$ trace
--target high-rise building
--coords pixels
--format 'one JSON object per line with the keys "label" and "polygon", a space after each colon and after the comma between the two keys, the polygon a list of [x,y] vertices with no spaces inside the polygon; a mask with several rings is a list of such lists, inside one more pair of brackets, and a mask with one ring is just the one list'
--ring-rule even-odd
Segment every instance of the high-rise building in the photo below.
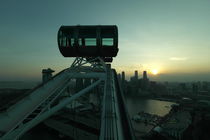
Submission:
{"label": "high-rise building", "polygon": [[121,76],[122,76],[121,83],[123,91],[125,91],[125,72],[123,70]]}
{"label": "high-rise building", "polygon": [[138,71],[136,69],[134,77],[136,81],[137,79],[138,81]]}
{"label": "high-rise building", "polygon": [[123,80],[120,78],[122,78],[120,73],[118,73],[117,77],[118,75],[118,79]]}
{"label": "high-rise building", "polygon": [[148,80],[147,75],[147,71],[143,71],[143,80]]}
{"label": "high-rise building", "polygon": [[47,69],[43,69],[42,72],[42,82],[44,83],[51,79],[52,77],[52,73],[55,72],[55,71],[49,68]]}
{"label": "high-rise building", "polygon": [[147,71],[143,71],[143,77],[142,84],[142,88],[143,90],[147,90],[149,85],[149,79],[147,77]]}
{"label": "high-rise building", "polygon": [[125,72],[123,70],[122,75],[122,82],[126,81],[125,80]]}

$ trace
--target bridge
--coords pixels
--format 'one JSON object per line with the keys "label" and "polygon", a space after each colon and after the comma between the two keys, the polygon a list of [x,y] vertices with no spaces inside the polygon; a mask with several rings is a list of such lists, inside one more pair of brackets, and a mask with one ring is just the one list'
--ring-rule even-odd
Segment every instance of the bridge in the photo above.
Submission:
{"label": "bridge", "polygon": [[[0,140],[15,140],[20,139],[24,134],[35,126],[42,122],[48,126],[63,134],[64,135],[72,137],[75,139],[89,139],[112,140],[132,140],[136,139],[134,133],[128,113],[126,108],[120,79],[118,79],[116,71],[111,66],[112,57],[116,56],[118,51],[117,44],[117,28],[112,26],[76,26],[72,27],[61,27],[58,33],[58,43],[61,53],[65,56],[72,57],[76,57],[76,58],[70,67],[51,77],[51,72],[45,72],[43,83],[31,90],[28,95],[2,112],[0,112]],[[76,105],[75,107],[75,101],[81,105],[85,105],[84,100],[90,93],[95,94],[99,104],[97,105],[98,113],[90,115],[92,118],[88,120],[81,114],[76,116],[76,120],[72,119],[72,111],[82,112]],[[73,131],[73,127],[79,129],[81,134],[76,136]],[[93,46],[89,46],[91,51],[87,51],[88,42],[84,41],[97,41],[89,43]]]}

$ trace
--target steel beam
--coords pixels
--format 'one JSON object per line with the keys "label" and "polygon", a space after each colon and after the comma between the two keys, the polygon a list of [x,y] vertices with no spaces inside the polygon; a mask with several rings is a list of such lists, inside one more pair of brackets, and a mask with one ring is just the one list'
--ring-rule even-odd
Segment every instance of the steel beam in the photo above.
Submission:
{"label": "steel beam", "polygon": [[2,137],[0,140],[13,140],[17,139],[23,134],[33,127],[39,123],[43,121],[67,105],[72,101],[87,93],[92,89],[98,85],[102,81],[101,79],[95,82],[91,85],[89,86],[77,93],[72,96],[67,98],[57,105],[52,108],[51,108],[47,111],[33,119],[33,120],[29,122],[23,127],[18,128],[12,132],[8,135]]}

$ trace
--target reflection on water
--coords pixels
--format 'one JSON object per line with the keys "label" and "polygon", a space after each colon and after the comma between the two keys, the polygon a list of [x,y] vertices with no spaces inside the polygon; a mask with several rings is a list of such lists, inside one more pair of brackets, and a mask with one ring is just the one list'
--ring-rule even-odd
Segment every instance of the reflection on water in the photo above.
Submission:
{"label": "reflection on water", "polygon": [[163,116],[169,112],[171,108],[171,105],[174,104],[173,102],[163,101],[147,99],[143,99],[139,97],[135,98],[137,97],[133,98],[129,97],[130,98],[126,98],[126,103],[128,111],[130,115],[131,116],[135,115],[139,112],[142,111],[153,114],[156,114],[160,116]]}
{"label": "reflection on water", "polygon": [[[164,116],[165,115],[170,111],[172,103],[173,104],[175,103],[173,102],[163,101],[148,99],[144,99],[140,97],[127,97],[126,99],[126,103],[129,114],[131,118],[139,112],[143,111],[147,113],[155,114],[160,116]],[[146,125],[143,123],[137,123],[133,121],[132,122],[133,128],[134,128],[137,139],[141,136],[149,132],[153,127],[152,125]]]}

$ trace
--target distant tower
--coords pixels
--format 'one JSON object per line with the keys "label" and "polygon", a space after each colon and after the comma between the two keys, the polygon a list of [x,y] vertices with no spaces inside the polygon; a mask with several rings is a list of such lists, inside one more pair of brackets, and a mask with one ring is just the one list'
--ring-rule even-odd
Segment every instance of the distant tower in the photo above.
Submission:
{"label": "distant tower", "polygon": [[147,77],[147,71],[143,71],[143,77],[142,84],[142,88],[143,90],[147,90],[149,86],[149,79]]}
{"label": "distant tower", "polygon": [[125,72],[123,70],[122,72],[121,76],[122,74],[121,85],[124,92],[125,90]]}
{"label": "distant tower", "polygon": [[143,80],[148,80],[147,75],[147,71],[143,71]]}
{"label": "distant tower", "polygon": [[55,72],[55,71],[49,68],[47,69],[43,69],[42,72],[42,82],[44,83],[48,81],[52,78],[52,73]]}
{"label": "distant tower", "polygon": [[136,69],[135,73],[134,78],[135,76],[135,80],[138,80],[138,71]]}
{"label": "distant tower", "polygon": [[123,80],[121,78],[121,74],[116,75],[118,76],[118,79]]}
{"label": "distant tower", "polygon": [[125,72],[123,70],[122,75],[122,82],[126,81],[125,80]]}
{"label": "distant tower", "polygon": [[193,83],[192,86],[193,93],[196,94],[198,93],[198,87],[197,83]]}

